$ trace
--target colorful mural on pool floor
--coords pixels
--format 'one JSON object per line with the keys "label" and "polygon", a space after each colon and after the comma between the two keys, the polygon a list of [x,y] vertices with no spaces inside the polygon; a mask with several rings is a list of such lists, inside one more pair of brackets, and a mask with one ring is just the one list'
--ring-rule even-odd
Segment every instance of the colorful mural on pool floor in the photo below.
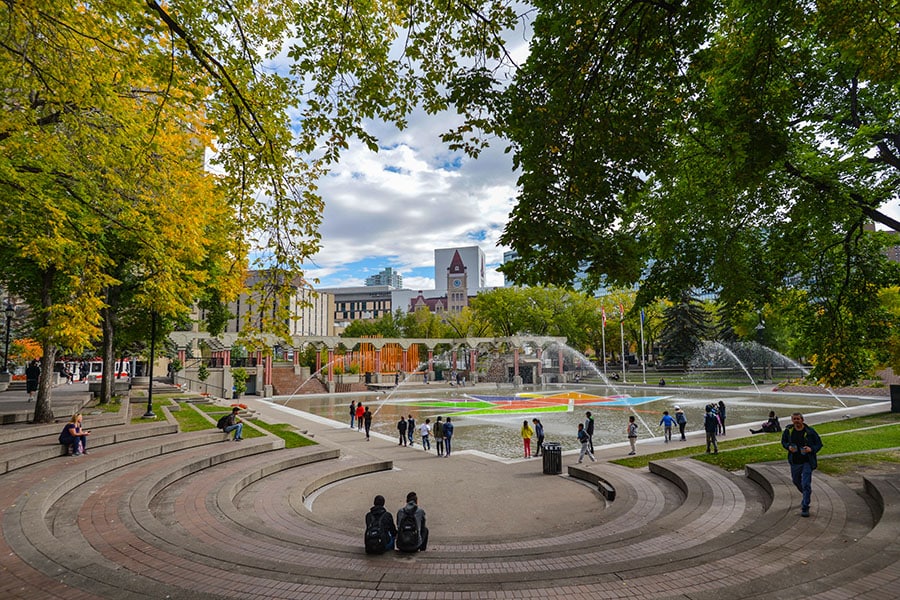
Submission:
{"label": "colorful mural on pool floor", "polygon": [[497,396],[473,394],[460,399],[415,401],[415,406],[425,408],[454,409],[454,414],[465,415],[475,415],[556,412],[574,411],[575,407],[594,406],[635,406],[667,398],[670,396],[657,396],[635,397],[626,395],[600,396],[579,392],[568,391],[552,394],[524,393],[508,396]]}

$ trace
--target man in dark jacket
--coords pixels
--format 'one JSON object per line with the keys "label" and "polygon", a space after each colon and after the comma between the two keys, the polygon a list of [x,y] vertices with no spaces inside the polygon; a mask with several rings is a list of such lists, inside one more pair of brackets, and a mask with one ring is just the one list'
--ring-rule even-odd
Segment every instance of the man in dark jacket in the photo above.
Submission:
{"label": "man in dark jacket", "polygon": [[584,430],[588,437],[588,446],[591,453],[595,452],[594,451],[593,443],[592,439],[594,434],[594,425],[595,427],[594,419],[591,412],[589,410],[586,414],[586,418],[584,424]]}
{"label": "man in dark jacket", "polygon": [[[409,492],[407,495],[407,504],[398,511],[397,516],[398,534],[397,545],[397,549],[404,552],[409,552],[424,551],[427,549],[428,537],[428,530],[426,526],[426,518],[425,511],[417,506],[417,496],[415,492]],[[404,525],[404,517],[412,517],[415,522],[417,533],[416,539],[409,540],[405,540],[404,531],[406,529]]]}
{"label": "man in dark jacket", "polygon": [[376,495],[373,502],[373,506],[367,514],[365,518],[366,524],[366,533],[376,524],[380,526],[380,530],[385,534],[384,544],[382,548],[369,548],[368,541],[366,547],[367,552],[374,553],[378,553],[394,549],[397,532],[392,515],[384,508],[385,498],[380,495]]}
{"label": "man in dark jacket", "polygon": [[710,447],[712,446],[714,455],[718,453],[717,442],[717,434],[719,426],[719,421],[712,405],[707,405],[705,408],[706,410],[704,418],[704,427],[706,434],[706,453],[710,453]]}
{"label": "man in dark jacket", "polygon": [[788,461],[790,466],[792,481],[802,495],[801,508],[801,517],[808,517],[811,497],[811,491],[812,471],[817,468],[817,454],[821,449],[823,445],[819,436],[813,428],[805,425],[803,414],[796,412],[791,415],[792,424],[785,427],[782,436],[782,445],[788,452]]}

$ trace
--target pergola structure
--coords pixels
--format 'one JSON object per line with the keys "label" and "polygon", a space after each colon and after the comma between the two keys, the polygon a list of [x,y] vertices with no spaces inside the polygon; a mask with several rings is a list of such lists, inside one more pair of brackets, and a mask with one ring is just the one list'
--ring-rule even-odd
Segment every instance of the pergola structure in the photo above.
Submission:
{"label": "pergola structure", "polygon": [[[479,353],[497,351],[504,347],[512,353],[514,383],[520,383],[520,358],[526,346],[535,348],[537,356],[537,380],[542,378],[543,353],[548,347],[557,346],[559,357],[559,376],[563,376],[563,354],[566,342],[566,337],[523,335],[504,337],[434,338],[353,338],[333,336],[296,336],[290,339],[290,346],[293,350],[294,364],[298,365],[300,351],[309,346],[327,350],[327,363],[323,366],[319,354],[314,372],[325,371],[328,389],[333,392],[335,377],[334,369],[336,354],[340,346],[349,351],[366,346],[374,350],[374,375],[376,383],[380,383],[383,371],[393,372],[399,369],[394,365],[387,365],[382,363],[382,350],[389,346],[398,346],[402,352],[402,364],[408,364],[407,354],[411,348],[421,346],[427,348],[427,360],[414,370],[433,374],[434,352],[438,346],[449,346],[451,355],[451,364],[455,364],[459,352],[468,352],[469,364],[475,365]],[[184,365],[190,348],[202,341],[211,349],[212,357],[225,366],[231,365],[231,347],[240,342],[238,333],[224,333],[214,337],[202,332],[178,331],[169,336],[178,349],[178,357]],[[274,336],[262,336],[263,347],[255,350],[252,365],[256,369],[264,387],[272,384],[273,349],[277,346],[285,348],[287,340]]]}

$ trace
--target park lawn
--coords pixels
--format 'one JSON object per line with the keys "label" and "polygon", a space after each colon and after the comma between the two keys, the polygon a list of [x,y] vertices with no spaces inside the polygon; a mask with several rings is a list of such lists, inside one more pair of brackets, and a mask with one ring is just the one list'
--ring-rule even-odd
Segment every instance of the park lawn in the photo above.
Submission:
{"label": "park lawn", "polygon": [[[285,449],[314,445],[318,443],[310,439],[293,430],[292,426],[283,423],[277,424],[270,424],[254,418],[253,424],[285,440]],[[245,428],[245,432],[253,428]]]}
{"label": "park lawn", "polygon": [[180,431],[185,432],[206,430],[215,428],[215,424],[211,423],[205,416],[192,409],[191,403],[185,402],[178,402],[179,410],[172,413],[174,417],[178,422]]}
{"label": "park lawn", "polygon": [[[705,444],[679,448],[674,450],[612,461],[618,464],[635,468],[645,467],[650,461],[687,456],[713,464],[730,471],[742,470],[746,464],[782,460],[786,460],[786,454],[780,443],[781,433],[771,433],[719,442],[719,453],[706,455]],[[855,453],[900,446],[900,413],[882,413],[873,415],[818,424],[813,427],[824,438],[822,454],[829,455],[834,454]]]}

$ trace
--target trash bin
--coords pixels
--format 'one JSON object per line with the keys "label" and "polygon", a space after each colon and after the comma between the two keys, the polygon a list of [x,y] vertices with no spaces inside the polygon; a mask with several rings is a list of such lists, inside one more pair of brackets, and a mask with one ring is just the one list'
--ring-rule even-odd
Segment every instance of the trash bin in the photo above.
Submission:
{"label": "trash bin", "polygon": [[890,384],[891,412],[896,413],[900,413],[900,385],[896,384]]}
{"label": "trash bin", "polygon": [[543,474],[562,474],[562,455],[561,446],[559,443],[549,442],[543,444],[542,448],[543,454]]}

